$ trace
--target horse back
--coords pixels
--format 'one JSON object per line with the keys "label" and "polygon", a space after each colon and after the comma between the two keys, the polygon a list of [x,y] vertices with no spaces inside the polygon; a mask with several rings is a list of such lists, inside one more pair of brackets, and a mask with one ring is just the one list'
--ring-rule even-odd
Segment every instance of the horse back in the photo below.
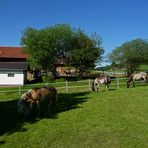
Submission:
{"label": "horse back", "polygon": [[144,79],[144,81],[147,77],[147,73],[145,72],[139,72],[141,73],[132,74],[133,80],[139,80]]}
{"label": "horse back", "polygon": [[47,101],[51,100],[56,99],[57,94],[57,90],[53,87],[44,87],[40,89],[41,96],[40,100],[42,101],[47,100]]}

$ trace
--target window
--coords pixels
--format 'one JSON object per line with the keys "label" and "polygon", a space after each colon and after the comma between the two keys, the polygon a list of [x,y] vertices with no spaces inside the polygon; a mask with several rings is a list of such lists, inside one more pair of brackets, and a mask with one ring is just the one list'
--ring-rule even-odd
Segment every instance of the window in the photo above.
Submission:
{"label": "window", "polygon": [[8,73],[8,77],[14,77],[14,73]]}

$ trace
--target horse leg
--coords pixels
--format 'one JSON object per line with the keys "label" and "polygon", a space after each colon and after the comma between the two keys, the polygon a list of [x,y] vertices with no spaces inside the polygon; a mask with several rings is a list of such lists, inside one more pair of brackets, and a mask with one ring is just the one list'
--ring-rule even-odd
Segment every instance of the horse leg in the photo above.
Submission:
{"label": "horse leg", "polygon": [[29,118],[29,114],[30,115],[29,109],[27,109],[24,111],[25,119],[26,120],[30,119]]}
{"label": "horse leg", "polygon": [[133,82],[132,76],[130,76],[127,82],[127,88],[129,88],[130,87],[130,83]]}
{"label": "horse leg", "polygon": [[99,92],[100,90],[99,85],[100,87],[99,83],[96,87],[96,92]]}
{"label": "horse leg", "polygon": [[99,86],[96,86],[96,92],[99,92]]}
{"label": "horse leg", "polygon": [[135,87],[135,83],[133,79],[132,84],[133,82],[133,87]]}
{"label": "horse leg", "polygon": [[143,77],[143,84],[147,82],[147,78],[145,77]]}
{"label": "horse leg", "polygon": [[130,84],[129,80],[128,82],[127,80],[127,88],[129,88]]}
{"label": "horse leg", "polygon": [[51,115],[49,114],[53,113],[53,105],[52,107],[53,103],[53,100],[50,100],[48,104],[47,113],[47,115]]}
{"label": "horse leg", "polygon": [[36,101],[38,113],[38,117],[40,117],[41,114],[40,109],[40,102],[38,101]]}
{"label": "horse leg", "polygon": [[95,91],[95,85],[93,80],[92,85],[92,91],[96,92]]}
{"label": "horse leg", "polygon": [[93,90],[94,92],[98,92],[98,84],[94,84],[93,86]]}

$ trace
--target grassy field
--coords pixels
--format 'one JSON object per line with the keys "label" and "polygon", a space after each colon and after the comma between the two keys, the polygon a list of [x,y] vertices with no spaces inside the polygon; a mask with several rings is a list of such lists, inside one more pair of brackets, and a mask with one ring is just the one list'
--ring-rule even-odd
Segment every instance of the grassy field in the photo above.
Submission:
{"label": "grassy field", "polygon": [[138,69],[142,71],[148,71],[148,65],[140,65]]}
{"label": "grassy field", "polygon": [[33,148],[48,148],[46,147],[55,148],[98,148],[102,147],[107,148],[109,147],[114,148],[148,148],[148,86],[140,86],[133,88],[121,88],[117,90],[112,90],[109,92],[102,91],[101,93],[84,92],[63,94],[58,94],[58,102],[54,114],[48,118],[34,119],[26,121],[17,113],[16,106],[19,97],[18,93],[14,94],[9,94],[1,95],[0,102],[0,147],[9,148],[24,148],[28,147]]}

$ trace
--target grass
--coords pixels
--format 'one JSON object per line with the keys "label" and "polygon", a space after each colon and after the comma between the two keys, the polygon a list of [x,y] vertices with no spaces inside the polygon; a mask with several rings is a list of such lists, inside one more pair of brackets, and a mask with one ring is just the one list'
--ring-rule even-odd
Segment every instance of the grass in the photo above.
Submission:
{"label": "grass", "polygon": [[148,147],[148,115],[147,117],[148,109],[148,86],[129,88],[122,88],[118,90],[112,90],[109,92],[102,91],[101,93],[81,92],[77,93],[59,94],[58,98],[58,102],[55,111],[55,113],[47,118],[37,119],[33,119],[26,122],[17,112],[16,107],[18,95],[16,94],[8,94],[3,97],[5,98],[0,98],[0,115],[1,119],[0,126],[0,146],[5,148],[9,147],[14,148],[20,147],[23,148],[28,147],[32,148],[34,147],[38,148],[42,147],[59,148],[80,148],[84,147],[89,148],[107,147],[120,148],[118,147],[129,148],[133,147],[140,148],[144,148]]}
{"label": "grass", "polygon": [[138,69],[138,70],[143,71],[148,71],[148,65],[140,65]]}

